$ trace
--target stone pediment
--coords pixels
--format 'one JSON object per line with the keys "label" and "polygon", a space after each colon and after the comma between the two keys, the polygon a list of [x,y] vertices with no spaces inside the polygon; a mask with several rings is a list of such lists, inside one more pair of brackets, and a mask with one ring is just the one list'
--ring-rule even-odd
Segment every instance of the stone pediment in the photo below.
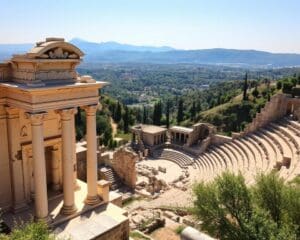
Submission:
{"label": "stone pediment", "polygon": [[72,44],[64,41],[64,39],[60,38],[47,38],[45,42],[40,42],[36,43],[36,46],[27,53],[26,53],[25,57],[27,58],[34,59],[80,59],[84,54],[81,50]]}

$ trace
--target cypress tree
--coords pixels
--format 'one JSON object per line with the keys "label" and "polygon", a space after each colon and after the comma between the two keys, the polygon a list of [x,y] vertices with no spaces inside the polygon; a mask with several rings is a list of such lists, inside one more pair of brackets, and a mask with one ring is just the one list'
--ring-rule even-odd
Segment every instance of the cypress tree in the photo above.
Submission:
{"label": "cypress tree", "polygon": [[244,80],[243,93],[243,100],[246,101],[247,100],[247,96],[248,82],[248,73],[246,73],[245,76]]}
{"label": "cypress tree", "polygon": [[177,124],[180,124],[183,120],[183,102],[182,98],[180,98],[178,104],[177,119]]}
{"label": "cypress tree", "polygon": [[115,118],[114,120],[118,123],[121,119],[122,117],[122,108],[120,102],[118,101],[116,109]]}
{"label": "cypress tree", "polygon": [[162,103],[160,100],[157,105],[157,125],[161,125],[162,111]]}
{"label": "cypress tree", "polygon": [[161,101],[158,102],[154,104],[153,115],[153,124],[156,125],[160,125],[161,123],[162,112],[162,108]]}
{"label": "cypress tree", "polygon": [[195,101],[193,101],[192,106],[190,110],[191,120],[194,121],[195,120],[196,112],[196,105]]}
{"label": "cypress tree", "polygon": [[143,109],[143,124],[146,124],[147,122],[147,110],[144,104]]}
{"label": "cypress tree", "polygon": [[125,106],[124,109],[125,111],[123,115],[123,121],[124,125],[123,129],[124,133],[128,133],[129,131],[129,110],[127,106]]}
{"label": "cypress tree", "polygon": [[166,111],[166,125],[168,129],[170,125],[170,102],[171,101],[167,100]]}

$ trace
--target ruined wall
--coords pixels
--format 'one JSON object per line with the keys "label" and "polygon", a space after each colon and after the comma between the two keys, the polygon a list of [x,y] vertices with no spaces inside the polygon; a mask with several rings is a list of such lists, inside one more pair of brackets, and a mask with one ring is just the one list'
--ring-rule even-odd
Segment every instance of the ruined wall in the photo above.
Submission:
{"label": "ruined wall", "polygon": [[10,78],[11,69],[9,64],[7,63],[0,63],[0,82],[4,82],[9,80],[8,79]]}
{"label": "ruined wall", "polygon": [[288,101],[290,97],[284,94],[278,94],[274,96],[273,96],[270,101],[266,103],[266,105],[262,108],[260,112],[256,114],[255,118],[253,120],[250,124],[248,124],[244,131],[245,134],[255,131],[260,128],[265,126],[268,122],[274,121],[282,117],[287,114],[287,109]]}
{"label": "ruined wall", "polygon": [[115,152],[113,158],[112,167],[119,177],[123,180],[126,185],[132,188],[135,188],[136,182],[136,170],[135,166],[136,162],[138,159],[138,155],[135,153],[128,150],[124,148],[121,148]]}
{"label": "ruined wall", "polygon": [[212,139],[211,143],[214,144],[221,144],[232,141],[232,138],[228,136],[218,135],[220,134],[216,134],[212,136]]}

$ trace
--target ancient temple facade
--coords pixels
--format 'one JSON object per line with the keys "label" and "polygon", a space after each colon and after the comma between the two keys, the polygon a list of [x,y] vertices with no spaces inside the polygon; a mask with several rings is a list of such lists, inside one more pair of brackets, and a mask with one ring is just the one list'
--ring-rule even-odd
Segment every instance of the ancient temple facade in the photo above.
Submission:
{"label": "ancient temple facade", "polygon": [[[45,42],[38,42],[34,48],[25,54],[21,55],[14,55],[9,61],[0,64],[0,184],[0,207],[2,211],[14,214],[25,212],[30,208],[34,209],[33,214],[36,219],[43,219],[50,223],[60,220],[65,216],[77,216],[87,206],[91,207],[101,205],[102,200],[97,194],[97,160],[96,153],[97,149],[96,134],[96,112],[98,108],[99,91],[106,83],[98,82],[87,76],[80,77],[74,68],[82,61],[83,52],[75,46],[59,38],[47,38]],[[83,183],[76,180],[76,160],[74,115],[79,107],[85,111],[87,126],[86,132],[87,148],[87,182]],[[62,200],[58,215],[52,213],[56,205],[49,206],[51,198],[56,200],[56,196],[61,196]],[[81,191],[85,196],[77,207],[76,191]]]}

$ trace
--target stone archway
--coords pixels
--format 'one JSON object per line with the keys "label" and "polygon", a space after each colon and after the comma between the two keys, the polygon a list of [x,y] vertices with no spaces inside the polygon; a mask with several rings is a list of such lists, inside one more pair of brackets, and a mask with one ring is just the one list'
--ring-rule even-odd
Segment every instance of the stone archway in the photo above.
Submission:
{"label": "stone archway", "polygon": [[208,137],[210,133],[209,128],[208,126],[203,124],[203,125],[200,126],[199,135],[199,139],[202,140]]}

